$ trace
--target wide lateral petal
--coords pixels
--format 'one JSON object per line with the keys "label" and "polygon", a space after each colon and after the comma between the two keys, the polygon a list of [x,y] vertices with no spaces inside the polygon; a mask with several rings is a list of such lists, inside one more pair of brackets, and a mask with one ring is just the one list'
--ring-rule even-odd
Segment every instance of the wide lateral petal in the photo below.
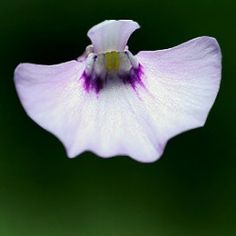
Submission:
{"label": "wide lateral petal", "polygon": [[117,155],[127,155],[137,160],[148,162],[155,160],[159,155],[159,149],[152,142],[147,129],[148,124],[144,124],[140,121],[136,112],[142,103],[133,88],[129,85],[122,82],[119,78],[108,81],[105,88],[97,95],[96,93],[85,91],[83,81],[80,79],[84,69],[84,63],[75,61],[59,64],[60,65],[47,66],[24,63],[19,65],[15,71],[15,83],[18,94],[22,104],[28,115],[37,123],[60,139],[64,145],[69,157],[74,157],[85,151],[91,151],[102,157],[111,157]]}
{"label": "wide lateral petal", "polygon": [[159,142],[163,145],[172,137],[187,130],[203,126],[207,118],[209,112],[214,102],[219,89],[221,77],[221,52],[218,43],[214,38],[204,36],[194,39],[175,47],[168,49],[156,51],[143,51],[135,55],[144,68],[146,92],[139,94],[147,111],[151,118],[150,124],[159,136]]}
{"label": "wide lateral petal", "polygon": [[56,65],[39,65],[27,63],[19,64],[16,69],[14,78],[15,86],[21,102],[27,114],[38,124],[58,137],[63,142],[67,149],[69,148],[74,139],[74,134],[77,120],[79,120],[81,115],[80,110],[80,105],[84,103],[85,98],[83,95],[80,83],[80,77],[84,70],[85,64],[74,60]]}

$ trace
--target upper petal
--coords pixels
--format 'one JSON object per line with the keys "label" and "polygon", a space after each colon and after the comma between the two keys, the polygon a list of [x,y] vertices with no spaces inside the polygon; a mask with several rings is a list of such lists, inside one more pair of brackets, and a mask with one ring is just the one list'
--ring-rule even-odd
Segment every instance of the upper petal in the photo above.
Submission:
{"label": "upper petal", "polygon": [[199,37],[182,44],[176,47],[164,50],[156,51],[144,51],[137,54],[137,58],[144,68],[144,72],[146,76],[145,85],[148,92],[140,94],[147,112],[152,117],[154,129],[159,133],[159,141],[164,144],[170,138],[180,133],[193,128],[203,126],[207,118],[209,112],[214,102],[219,89],[221,77],[221,52],[218,43],[214,38],[208,37]]}
{"label": "upper petal", "polygon": [[140,27],[138,23],[131,20],[108,20],[96,25],[89,30],[87,35],[91,40],[94,47],[95,54],[96,53],[102,53],[110,51],[124,51],[125,47],[130,36],[136,29],[140,28]]}

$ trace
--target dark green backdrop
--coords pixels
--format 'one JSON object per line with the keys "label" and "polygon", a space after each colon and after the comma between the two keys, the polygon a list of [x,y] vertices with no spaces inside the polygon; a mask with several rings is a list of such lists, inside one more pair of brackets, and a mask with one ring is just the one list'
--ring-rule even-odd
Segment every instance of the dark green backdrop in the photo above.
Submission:
{"label": "dark green backdrop", "polygon": [[[0,139],[0,236],[155,236],[236,236],[236,186],[235,123],[236,49],[235,4],[228,0],[201,0],[197,1],[183,0],[175,1],[165,0],[138,0],[134,1],[122,0],[73,0],[1,0],[0,7]],[[47,64],[53,64],[73,59],[80,55],[89,41],[86,36],[87,29],[103,20],[113,18],[135,19],[143,27],[134,34],[129,43],[132,52],[143,50],[153,50],[171,47],[195,37],[208,34],[217,38],[221,46],[223,54],[223,78],[220,92],[205,127],[185,133],[173,139],[168,143],[165,153],[159,161],[151,164],[142,164],[125,157],[120,157],[104,160],[90,153],[85,153],[79,157],[71,160],[66,157],[63,147],[58,140],[31,121],[24,112],[16,95],[12,78],[14,68],[20,62],[29,62]]]}

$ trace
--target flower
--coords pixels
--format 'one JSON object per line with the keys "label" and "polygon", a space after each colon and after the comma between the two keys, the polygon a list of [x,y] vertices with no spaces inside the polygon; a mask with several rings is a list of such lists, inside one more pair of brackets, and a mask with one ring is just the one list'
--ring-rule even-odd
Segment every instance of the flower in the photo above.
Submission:
{"label": "flower", "polygon": [[211,37],[198,37],[173,48],[155,51],[142,51],[135,55],[131,53],[126,45],[131,34],[140,26],[132,20],[107,20],[91,28],[87,33],[93,44],[87,47],[84,54],[76,60],[54,65],[40,65],[25,63],[18,65],[15,71],[14,80],[17,92],[24,109],[31,118],[42,127],[52,133],[64,144],[68,156],[72,158],[87,150],[91,151],[102,157],[111,157],[117,155],[127,155],[140,162],[152,162],[158,159],[162,154],[167,141],[174,136],[190,129],[203,126],[218,92],[221,78],[221,53],[217,41]]}

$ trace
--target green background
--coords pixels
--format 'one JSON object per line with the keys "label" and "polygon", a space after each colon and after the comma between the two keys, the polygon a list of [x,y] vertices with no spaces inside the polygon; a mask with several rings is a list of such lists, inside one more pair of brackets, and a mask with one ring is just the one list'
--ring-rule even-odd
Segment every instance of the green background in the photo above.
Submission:
{"label": "green background", "polygon": [[[0,7],[0,144],[0,236],[150,236],[236,236],[236,179],[235,130],[236,42],[236,7],[233,1],[221,0],[178,1],[156,0],[135,1],[119,0],[90,0],[84,1],[72,0],[1,0]],[[160,160],[151,164],[142,164],[125,157],[120,157],[104,160],[88,152],[75,159],[68,159],[60,142],[53,136],[42,129],[26,116],[16,95],[12,78],[14,69],[19,62],[29,62],[45,64],[53,64],[77,58],[89,43],[86,33],[89,28],[100,21],[113,18],[118,19],[124,18],[138,21],[142,28],[134,34],[129,42],[130,49],[134,54],[140,50],[153,50],[171,47],[198,36],[205,35],[216,37],[221,46],[223,55],[223,79],[218,97],[204,128],[193,130],[170,140],[164,154]]]}

